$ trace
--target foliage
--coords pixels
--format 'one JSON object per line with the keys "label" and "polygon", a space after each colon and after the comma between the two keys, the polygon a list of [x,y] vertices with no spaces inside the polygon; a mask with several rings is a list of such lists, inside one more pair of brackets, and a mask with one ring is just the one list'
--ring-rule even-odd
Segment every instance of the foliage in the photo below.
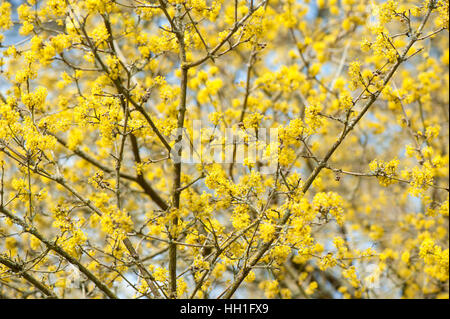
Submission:
{"label": "foliage", "polygon": [[[448,0],[402,0],[375,1],[355,0],[51,0],[0,1],[0,159],[1,173],[0,234],[0,297],[17,298],[222,298],[240,297],[297,298],[449,298],[448,202],[449,148],[448,137],[449,95]],[[196,163],[175,160],[183,151],[175,147],[187,138],[201,146]],[[225,129],[230,129],[243,140],[226,149]],[[263,129],[277,129],[278,139],[263,142]],[[254,140],[260,158],[251,158],[249,149]],[[202,150],[219,145],[218,157]],[[201,131],[194,129],[196,120],[202,123]],[[235,160],[239,154],[247,154],[242,162]],[[266,173],[272,163],[276,169]]]}

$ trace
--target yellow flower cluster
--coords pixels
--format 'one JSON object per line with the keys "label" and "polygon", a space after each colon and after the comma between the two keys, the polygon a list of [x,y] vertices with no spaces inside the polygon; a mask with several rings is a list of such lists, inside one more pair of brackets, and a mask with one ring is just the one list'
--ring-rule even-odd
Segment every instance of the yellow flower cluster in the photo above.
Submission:
{"label": "yellow flower cluster", "polygon": [[361,69],[360,71],[361,66],[360,62],[356,61],[352,62],[351,61],[348,72],[351,82],[350,89],[354,90],[355,89],[360,85],[361,81]]}
{"label": "yellow flower cluster", "polygon": [[411,178],[410,185],[409,193],[413,196],[423,196],[425,192],[433,182],[434,175],[434,169],[428,160],[421,166],[416,166],[410,171],[403,171],[402,174],[403,176]]}
{"label": "yellow flower cluster", "polygon": [[380,184],[381,185],[386,187],[397,182],[395,179],[397,173],[396,173],[399,163],[399,159],[395,158],[388,162],[384,162],[376,159],[369,163],[369,167],[372,172],[376,175]]}
{"label": "yellow flower cluster", "polygon": [[357,276],[355,266],[352,266],[342,271],[342,273],[343,277],[347,279],[354,288],[358,288],[361,284],[360,281]]}
{"label": "yellow flower cluster", "polygon": [[[6,1],[2,1],[0,5],[0,30],[6,30],[10,28],[13,24],[11,20],[11,5],[10,3]],[[0,43],[2,39],[3,38],[0,38]]]}
{"label": "yellow flower cluster", "polygon": [[330,215],[336,218],[337,223],[341,225],[344,221],[344,215],[343,206],[344,202],[341,196],[334,192],[330,192],[326,193],[322,192],[318,192],[314,197],[312,203],[313,208],[316,213],[319,213],[322,217],[326,218]]}
{"label": "yellow flower cluster", "polygon": [[264,293],[267,298],[275,298],[278,293],[280,292],[278,280],[271,280],[273,281],[266,280],[267,281],[263,281],[259,284],[259,288],[265,291],[264,292]]}
{"label": "yellow flower cluster", "polygon": [[425,238],[421,244],[420,247],[419,255],[423,260],[426,265],[425,272],[432,277],[444,282],[449,279],[449,249],[443,250],[440,246],[435,244],[431,238]]}
{"label": "yellow flower cluster", "polygon": [[58,205],[52,210],[52,214],[54,221],[52,227],[59,228],[63,236],[59,240],[61,241],[60,245],[68,252],[73,256],[77,256],[81,252],[77,248],[82,245],[86,242],[87,238],[81,228],[85,220],[82,218],[77,221],[74,221],[69,212],[63,205]]}
{"label": "yellow flower cluster", "polygon": [[326,270],[326,269],[335,267],[337,265],[337,261],[333,256],[333,254],[329,253],[328,254],[321,258],[319,262],[319,268],[322,270]]}

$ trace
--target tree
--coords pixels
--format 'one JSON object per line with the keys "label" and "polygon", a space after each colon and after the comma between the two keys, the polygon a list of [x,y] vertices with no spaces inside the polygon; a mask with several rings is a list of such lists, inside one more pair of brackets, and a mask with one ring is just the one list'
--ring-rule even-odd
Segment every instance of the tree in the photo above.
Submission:
{"label": "tree", "polygon": [[302,298],[449,298],[448,144],[449,100],[448,0],[405,1],[323,0],[31,0],[21,3],[1,0],[0,19],[0,153],[1,175],[0,232],[0,295],[9,298],[225,298],[237,297]]}

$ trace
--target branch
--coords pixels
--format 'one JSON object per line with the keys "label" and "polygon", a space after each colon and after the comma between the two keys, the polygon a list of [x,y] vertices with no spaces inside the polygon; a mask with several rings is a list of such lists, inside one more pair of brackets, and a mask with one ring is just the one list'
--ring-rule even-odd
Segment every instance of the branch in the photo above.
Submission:
{"label": "branch", "polygon": [[0,206],[0,212],[12,220],[15,224],[20,226],[24,231],[33,235],[37,238],[49,249],[54,251],[70,263],[78,267],[79,270],[89,279],[108,297],[113,299],[117,299],[118,297],[92,273],[77,260],[66,252],[65,250],[55,243],[51,242],[42,236],[35,228],[30,226],[24,221],[5,208]]}
{"label": "branch", "polygon": [[0,263],[11,269],[12,271],[22,277],[31,284],[38,289],[48,297],[52,299],[58,299],[58,297],[43,284],[40,282],[35,278],[26,272],[24,272],[24,270],[22,266],[16,263],[9,259],[5,258],[0,255]]}
{"label": "branch", "polygon": [[[308,178],[303,186],[301,191],[305,194],[309,189],[316,177],[318,176],[322,169],[326,167],[328,161],[341,144],[347,135],[352,131],[355,126],[363,117],[372,105],[377,99],[383,89],[392,77],[405,58],[410,49],[417,40],[429,18],[433,8],[434,7],[430,5],[427,13],[417,31],[413,36],[408,44],[405,48],[395,64],[386,75],[383,81],[383,86],[380,90],[373,94],[371,94],[369,99],[364,106],[362,110],[358,115],[341,133],[339,137],[327,153],[322,161],[315,168]],[[243,267],[238,274],[234,282],[225,290],[227,291],[224,295],[225,300],[231,298],[244,279],[245,279],[252,267],[257,264],[260,259],[271,246],[273,242],[278,236],[274,236],[274,238],[268,242],[263,244],[252,257],[249,262],[247,267]],[[286,224],[291,216],[291,212],[287,211],[280,223],[280,226]],[[278,227],[277,234],[281,231]]]}

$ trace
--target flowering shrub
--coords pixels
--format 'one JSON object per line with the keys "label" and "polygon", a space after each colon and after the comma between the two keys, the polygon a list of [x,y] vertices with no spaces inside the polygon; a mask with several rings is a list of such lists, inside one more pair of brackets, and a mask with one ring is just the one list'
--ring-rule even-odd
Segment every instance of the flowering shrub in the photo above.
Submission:
{"label": "flowering shrub", "polygon": [[[448,202],[449,146],[448,140],[449,98],[448,0],[401,0],[395,1],[335,0],[0,0],[0,295],[10,298],[234,298],[449,298]],[[188,161],[183,154],[190,147],[194,160]]]}

